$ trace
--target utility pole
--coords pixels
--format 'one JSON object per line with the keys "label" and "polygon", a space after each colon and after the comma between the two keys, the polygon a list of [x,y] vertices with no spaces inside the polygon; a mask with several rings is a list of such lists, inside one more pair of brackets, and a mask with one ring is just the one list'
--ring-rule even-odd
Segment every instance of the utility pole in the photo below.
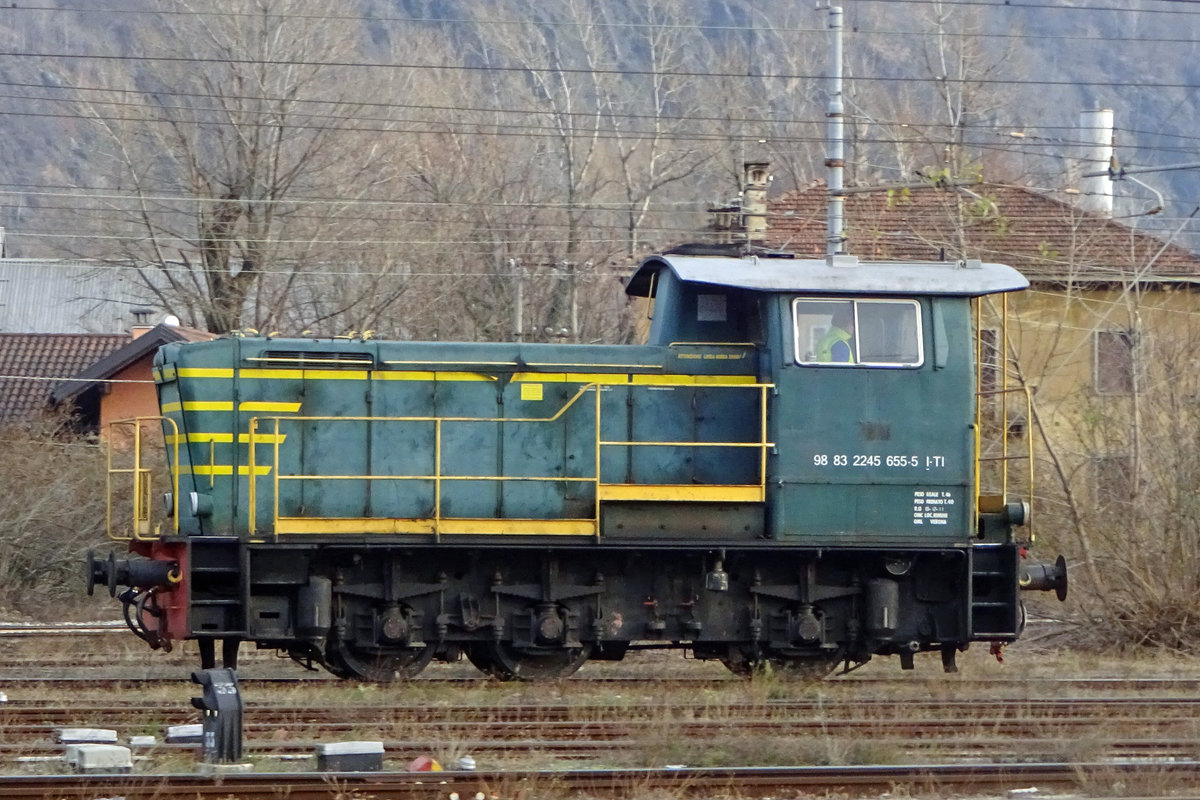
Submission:
{"label": "utility pole", "polygon": [[831,73],[827,114],[827,156],[826,160],[828,197],[827,220],[827,256],[844,253],[845,238],[843,234],[844,224],[844,202],[843,189],[845,158],[844,153],[844,117],[843,88],[843,44],[842,40],[843,20],[842,7],[830,6],[829,27],[831,34]]}

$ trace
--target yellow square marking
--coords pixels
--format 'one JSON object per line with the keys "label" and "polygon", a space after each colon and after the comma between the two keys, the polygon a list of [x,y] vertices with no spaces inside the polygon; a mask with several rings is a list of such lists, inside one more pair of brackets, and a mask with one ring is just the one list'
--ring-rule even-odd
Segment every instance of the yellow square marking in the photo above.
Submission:
{"label": "yellow square marking", "polygon": [[522,400],[529,401],[540,401],[544,399],[543,394],[543,384],[539,383],[522,383],[520,386],[520,395]]}

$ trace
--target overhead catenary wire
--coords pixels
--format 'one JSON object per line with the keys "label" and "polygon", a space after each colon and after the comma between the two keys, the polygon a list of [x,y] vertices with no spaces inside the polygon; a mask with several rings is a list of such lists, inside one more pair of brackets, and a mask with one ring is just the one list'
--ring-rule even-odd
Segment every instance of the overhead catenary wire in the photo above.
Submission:
{"label": "overhead catenary wire", "polygon": [[[911,76],[901,78],[897,78],[890,76],[882,76],[875,78],[865,75],[861,75],[856,79],[861,80],[904,80],[908,81],[912,80]],[[137,60],[143,56],[117,55],[113,55],[101,54],[96,57],[112,58],[116,58],[124,60]],[[485,70],[500,69],[504,67],[461,65],[451,65],[456,68],[460,67],[464,68]],[[345,62],[362,66],[369,66],[393,68],[397,65],[389,64],[376,64],[369,62]],[[732,75],[733,73],[706,72],[704,73],[680,73],[685,74],[703,75],[719,77],[723,75]],[[644,74],[637,71],[633,71],[613,70],[614,74],[627,74],[631,75]],[[73,54],[67,53],[64,57],[77,58],[86,58],[90,56],[84,54]],[[969,78],[968,82],[985,84],[989,81],[981,81]],[[1128,83],[1126,84],[1108,84],[1115,85],[1139,86],[1144,85],[1139,83]],[[302,62],[289,61],[285,62],[273,62],[275,63],[298,64],[311,62]],[[514,68],[523,71],[529,69],[526,65],[522,65]],[[437,121],[423,121],[423,124],[442,124]],[[1012,80],[1006,79],[999,82],[1010,84],[1015,82]],[[780,122],[777,120],[765,120],[769,122]],[[686,137],[689,134],[680,134],[680,136]],[[596,70],[589,69],[588,72],[596,72]],[[638,135],[635,133],[629,133],[625,135]],[[944,79],[936,79],[940,82],[944,82]],[[535,111],[530,111],[526,113],[538,113]],[[161,58],[161,56],[153,56],[153,58]],[[794,76],[783,76],[786,77],[796,77]],[[863,140],[869,143],[870,140]],[[274,63],[272,62],[262,62],[265,63]],[[187,58],[181,59],[187,61]],[[1017,84],[1021,81],[1015,81]],[[728,136],[727,132],[724,136]]]}
{"label": "overhead catenary wire", "polygon": [[[501,135],[539,137],[549,135],[558,135],[556,130],[542,126],[513,124],[505,128],[502,133],[490,130],[470,130],[471,122],[458,122],[463,127],[457,132],[463,135]],[[441,120],[400,120],[395,123],[397,133],[410,133],[419,132],[418,128],[425,125],[438,126],[439,129],[431,132],[440,135],[444,134],[447,123]],[[765,116],[759,120],[748,117],[741,119],[726,120],[715,117],[711,120],[727,123],[804,125],[810,123],[816,124],[819,120],[774,119]],[[437,24],[478,24],[480,20],[475,18],[454,19],[433,17],[423,18],[411,18],[394,15],[385,19],[399,23],[412,21],[431,22]],[[1038,142],[1038,149],[1030,149],[1026,147],[1005,149],[1005,152],[1020,155],[1039,156],[1068,145],[1064,142]],[[790,145],[814,143],[820,141],[820,136],[772,136],[772,144],[783,147]],[[365,246],[376,243],[406,245],[419,245],[428,243],[424,240],[414,240],[399,237],[395,239],[381,238],[351,242],[350,246]],[[473,108],[456,109],[452,106],[432,106],[427,110],[449,113],[474,113],[497,114],[503,113],[501,109]],[[1086,9],[1050,3],[1012,3],[1006,5],[1016,10],[1040,8],[1054,8],[1066,11],[1081,10]],[[696,138],[707,134],[691,131],[677,131],[664,137],[664,141],[706,141]],[[861,137],[858,141],[864,144],[891,144],[908,142],[904,139],[899,137]],[[727,131],[712,135],[711,141],[747,141],[754,138],[758,134],[741,134],[740,139]],[[653,74],[647,71],[629,70],[613,70],[609,71],[588,69],[577,72],[638,76]],[[679,75],[706,77],[743,77],[740,73],[720,72],[684,72]],[[787,28],[781,28],[780,32],[800,34],[805,33],[817,33],[821,30],[818,25]],[[396,68],[397,65],[360,61],[346,61],[346,65],[376,68]],[[968,3],[942,2],[946,6],[976,6],[982,8],[1002,8],[999,3]],[[487,21],[502,24],[533,24],[532,19],[501,19],[493,16]],[[1107,5],[1093,3],[1085,5],[1092,11],[1111,11],[1116,12],[1129,10]],[[606,209],[600,205],[588,206],[587,210],[608,210],[616,212],[628,210],[629,205],[614,204]],[[755,25],[728,25],[726,26],[711,26],[715,29],[727,29],[731,31],[755,30]],[[888,35],[909,33],[905,31],[887,31],[879,29],[870,29],[864,35]],[[53,231],[30,232],[30,238],[48,239],[56,235]],[[46,6],[45,11],[76,11],[80,13],[92,13],[101,9],[89,8],[67,9],[51,9]],[[368,17],[349,14],[339,14],[334,17],[349,19],[378,20],[375,16]],[[296,64],[318,64],[324,62],[314,61],[281,61],[265,63]],[[503,204],[497,205],[489,202],[479,204],[476,208],[506,208],[511,206]],[[348,208],[363,203],[375,203],[381,201],[365,199],[361,201],[353,200],[346,204]],[[779,73],[783,78],[805,78],[804,72],[792,73]],[[710,28],[710,26],[687,23],[679,26],[697,30]],[[281,202],[292,204],[298,202],[309,203],[309,200],[302,198],[289,198]],[[136,61],[144,57],[136,55],[126,56],[106,56]],[[674,209],[696,211],[696,207],[681,203]],[[541,205],[519,204],[523,208],[554,208],[549,205]],[[615,27],[624,26],[625,22],[600,22],[600,26],[611,25]],[[672,119],[668,116],[642,115],[642,119]],[[636,131],[622,131],[620,136],[635,137],[641,134]],[[565,204],[557,207],[563,208],[580,209],[585,207],[578,204]],[[338,120],[337,115],[313,115],[313,119],[320,118]],[[68,53],[67,58],[88,58],[88,54]],[[354,124],[361,125],[375,120],[359,117]],[[930,3],[913,2],[905,4],[915,7],[932,5]],[[566,25],[575,24],[568,21],[558,22],[546,21],[549,25],[562,24]],[[312,14],[312,18],[329,18],[328,13]],[[322,244],[327,242],[319,240],[302,240],[306,243]],[[206,61],[194,62],[184,57],[178,60],[188,63],[207,63]],[[856,80],[873,80],[872,76],[856,76]],[[537,110],[525,109],[521,113],[528,115],[537,113]],[[616,225],[606,228],[597,226],[597,230],[617,230]],[[767,73],[756,73],[745,77],[760,78]],[[522,65],[511,68],[527,72],[528,67]],[[21,231],[10,230],[10,236],[21,236]],[[494,66],[479,66],[478,69],[495,70]],[[402,107],[419,110],[420,106],[416,104]],[[998,148],[993,145],[981,145],[980,149]],[[1115,85],[1141,86],[1141,83],[1114,84]],[[187,197],[185,202],[194,203],[197,198]],[[666,210],[667,206],[657,205],[655,210]],[[936,131],[938,127],[931,125],[925,130]],[[557,241],[551,236],[547,243],[552,245]],[[157,13],[131,10],[128,13]],[[935,146],[940,143],[935,140],[926,144]],[[1006,80],[997,80],[996,83],[1013,83]],[[881,76],[880,79],[892,80],[891,76]],[[971,82],[987,85],[988,81],[981,82],[972,80]],[[480,246],[489,246],[493,242],[483,242]],[[647,228],[643,230],[652,232],[659,229]],[[419,201],[415,201],[414,206],[424,205]],[[457,65],[476,69],[473,65]],[[38,196],[18,193],[25,197]],[[962,35],[972,35],[972,32],[966,31]],[[376,132],[369,128],[363,128],[368,132]],[[586,116],[591,117],[597,116],[589,112]],[[284,243],[301,240],[283,240]],[[201,197],[200,202],[210,202]],[[240,63],[261,63],[256,61]],[[389,107],[386,103],[379,107]],[[72,199],[64,194],[64,199]],[[441,68],[438,64],[431,67]],[[538,20],[538,24],[542,24],[543,20]],[[63,232],[62,236],[71,235]],[[151,56],[158,59],[162,56]],[[32,11],[37,9],[21,9]],[[400,65],[410,67],[414,65]],[[136,103],[129,106],[136,107]],[[573,70],[564,70],[569,73]],[[46,207],[43,203],[40,207]]]}
{"label": "overhead catenary wire", "polygon": [[[234,65],[247,66],[352,68],[370,70],[433,70],[447,72],[531,73],[542,72],[569,75],[644,77],[714,78],[748,80],[819,81],[822,76],[816,73],[707,71],[685,69],[666,71],[589,67],[570,67],[552,65],[479,65],[444,63],[386,63],[331,60],[327,61],[210,58],[189,56],[149,55],[82,54],[0,50],[0,58],[36,59],[78,61],[171,63],[194,65]],[[956,85],[988,86],[993,85],[1035,87],[1102,87],[1112,89],[1193,89],[1192,83],[1165,83],[1160,80],[1130,81],[1081,81],[1077,80],[988,78],[943,76],[926,78],[880,75],[866,76],[859,74],[852,79],[858,83]]]}
{"label": "overhead catenary wire", "polygon": [[152,385],[156,382],[151,379],[122,379],[87,377],[82,377],[78,375],[64,376],[35,376],[15,374],[0,374],[0,380],[9,381],[48,382],[58,383],[71,382],[77,383],[132,384],[148,384]]}
{"label": "overhead catenary wire", "polygon": [[[287,103],[296,107],[325,106],[430,112],[464,113],[522,117],[539,116],[586,119],[613,116],[607,110],[569,111],[535,107],[489,106],[314,98],[286,98]],[[971,128],[972,132],[1020,139],[1024,143],[1033,142],[1056,148],[1081,146],[1089,143],[1077,137],[1078,125],[1056,125],[1041,120],[1033,130],[1024,122],[990,119],[985,123]],[[819,126],[825,123],[824,116],[808,118],[776,115],[746,116],[742,108],[737,115],[711,115],[699,110],[685,114],[661,113],[641,113],[631,110],[621,110],[619,119],[677,122],[766,125]],[[219,111],[216,107],[199,105],[175,106],[109,99],[87,100],[71,97],[31,96],[5,93],[0,99],[175,111]],[[169,91],[155,90],[152,94],[157,98],[182,98],[264,103],[270,105],[284,102],[285,98],[268,94],[257,95],[205,93],[173,89]],[[43,84],[0,80],[0,87],[58,90],[65,92],[148,95],[148,92],[65,83],[53,88]],[[916,131],[945,129],[946,123],[873,117],[869,121],[848,113],[847,119],[870,122],[873,127],[884,126]],[[1126,127],[1115,128],[1117,134],[1160,137],[1200,143],[1200,135]],[[413,120],[407,117],[355,117],[356,120],[437,124],[447,124],[448,119]],[[896,144],[907,140],[897,137],[879,138],[867,136],[856,140],[871,144]],[[303,119],[346,119],[340,115],[294,112],[291,116]],[[242,108],[240,112],[251,117],[277,115],[278,109],[255,110]],[[478,125],[482,134],[492,122],[486,120],[462,120]],[[822,142],[821,137],[789,136],[789,140]],[[34,112],[18,112],[21,116],[36,117],[44,115]],[[157,122],[162,119],[134,117],[135,121]],[[210,120],[206,124],[228,125],[233,123]],[[381,132],[385,129],[363,128],[367,132]],[[58,114],[43,114],[58,119]],[[745,134],[745,139],[759,134]]]}
{"label": "overhead catenary wire", "polygon": [[[438,26],[463,24],[524,27],[534,23],[549,28],[593,27],[626,30],[657,28],[684,30],[723,31],[739,35],[759,29],[755,24],[676,22],[647,22],[600,20],[590,19],[586,21],[552,19],[541,17],[537,19],[514,19],[490,16],[466,17],[422,16],[378,14],[363,15],[324,11],[311,14],[296,13],[288,13],[288,19],[384,23],[403,23]],[[1052,10],[1066,12],[1105,13],[1128,13],[1130,8],[1098,2],[1053,3],[1042,0],[885,0],[891,6],[970,8],[1016,12]],[[189,17],[221,16],[263,19],[264,13],[231,11],[225,12],[190,9],[141,9],[76,6],[41,6],[22,4],[0,10],[6,12],[73,14],[100,16],[130,16]],[[1138,8],[1137,12],[1151,15],[1194,15],[1199,0],[1149,0],[1161,4],[1162,8]],[[823,28],[806,26],[779,26],[773,29],[785,33],[820,33]],[[913,31],[898,30],[885,32],[899,36],[913,35]],[[1011,34],[980,32],[979,36],[1004,37]]]}

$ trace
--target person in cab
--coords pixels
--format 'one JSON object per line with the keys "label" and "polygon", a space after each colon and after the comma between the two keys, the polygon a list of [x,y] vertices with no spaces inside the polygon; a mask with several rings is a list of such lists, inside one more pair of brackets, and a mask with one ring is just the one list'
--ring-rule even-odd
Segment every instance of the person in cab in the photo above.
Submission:
{"label": "person in cab", "polygon": [[854,316],[852,307],[848,303],[838,307],[832,315],[830,327],[815,349],[815,360],[824,363],[854,363]]}

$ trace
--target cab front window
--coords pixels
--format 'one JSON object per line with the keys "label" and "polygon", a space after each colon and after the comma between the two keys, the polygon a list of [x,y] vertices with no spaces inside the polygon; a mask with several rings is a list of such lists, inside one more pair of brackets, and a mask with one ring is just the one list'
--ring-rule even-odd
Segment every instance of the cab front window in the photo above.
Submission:
{"label": "cab front window", "polygon": [[918,367],[923,363],[923,339],[920,304],[914,300],[870,299],[832,299],[798,298],[793,303],[793,314],[796,362],[806,366]]}

